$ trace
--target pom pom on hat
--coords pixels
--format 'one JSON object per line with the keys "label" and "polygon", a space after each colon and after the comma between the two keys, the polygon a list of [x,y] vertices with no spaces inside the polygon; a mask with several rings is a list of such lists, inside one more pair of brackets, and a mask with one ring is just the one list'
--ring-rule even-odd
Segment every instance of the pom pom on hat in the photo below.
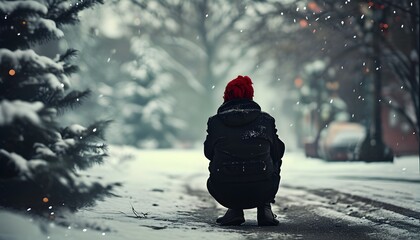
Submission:
{"label": "pom pom on hat", "polygon": [[238,77],[230,81],[227,85],[225,89],[224,96],[224,102],[226,102],[235,99],[248,99],[252,100],[254,95],[254,90],[252,84],[253,84],[251,80],[248,76],[243,76],[239,75]]}

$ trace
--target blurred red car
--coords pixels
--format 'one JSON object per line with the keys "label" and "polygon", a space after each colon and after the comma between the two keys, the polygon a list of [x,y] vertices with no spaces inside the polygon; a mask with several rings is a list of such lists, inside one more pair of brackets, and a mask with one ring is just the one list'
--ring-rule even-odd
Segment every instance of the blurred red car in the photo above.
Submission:
{"label": "blurred red car", "polygon": [[318,142],[318,149],[317,153],[319,157],[328,161],[351,161],[355,160],[355,152],[356,146],[362,142],[366,135],[366,130],[364,126],[360,124],[356,123],[344,122],[331,122],[328,127],[323,129],[320,133],[320,136]]}

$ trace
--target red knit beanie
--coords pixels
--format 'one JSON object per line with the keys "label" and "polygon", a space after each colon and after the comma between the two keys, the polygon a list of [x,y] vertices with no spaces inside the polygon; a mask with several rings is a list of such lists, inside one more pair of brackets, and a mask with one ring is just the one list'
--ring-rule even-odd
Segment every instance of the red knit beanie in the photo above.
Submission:
{"label": "red knit beanie", "polygon": [[235,99],[248,99],[252,100],[254,95],[254,90],[252,86],[252,82],[250,78],[247,76],[243,76],[239,75],[238,77],[230,81],[227,85],[225,89],[224,96],[224,102],[226,102]]}

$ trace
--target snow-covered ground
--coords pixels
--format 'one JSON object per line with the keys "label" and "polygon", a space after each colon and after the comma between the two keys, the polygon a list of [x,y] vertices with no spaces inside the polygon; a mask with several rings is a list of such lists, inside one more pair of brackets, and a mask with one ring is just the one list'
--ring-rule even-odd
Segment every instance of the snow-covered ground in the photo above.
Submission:
{"label": "snow-covered ground", "polygon": [[284,165],[282,169],[283,185],[299,186],[311,189],[324,188],[330,188],[338,191],[388,203],[406,207],[416,211],[420,211],[420,185],[419,162],[418,156],[402,157],[395,159],[394,163],[375,163],[353,162],[327,162],[317,159],[305,158],[301,152],[285,154]]}
{"label": "snow-covered ground", "polygon": [[88,173],[93,176],[102,176],[104,180],[111,182],[121,182],[122,186],[114,190],[116,197],[110,197],[98,202],[96,206],[82,209],[73,214],[67,214],[51,223],[29,215],[0,210],[0,239],[168,239],[241,239],[276,238],[333,239],[339,237],[347,239],[365,237],[374,239],[389,238],[419,239],[420,235],[416,229],[420,229],[420,177],[417,156],[397,158],[394,163],[330,163],[315,159],[307,159],[301,152],[287,152],[283,161],[281,186],[273,208],[281,222],[279,227],[256,228],[256,210],[245,210],[247,222],[241,227],[218,227],[213,220],[224,211],[223,207],[214,202],[206,191],[207,167],[208,162],[204,157],[201,150],[139,150],[134,148],[112,146],[110,159],[106,164],[92,168]]}

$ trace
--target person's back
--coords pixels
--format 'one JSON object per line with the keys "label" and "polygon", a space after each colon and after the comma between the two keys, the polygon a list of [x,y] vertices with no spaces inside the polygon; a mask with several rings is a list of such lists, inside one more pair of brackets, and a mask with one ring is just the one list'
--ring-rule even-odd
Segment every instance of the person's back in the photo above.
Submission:
{"label": "person's back", "polygon": [[210,161],[209,167],[210,175],[207,186],[210,193],[218,202],[229,209],[225,216],[217,220],[223,225],[238,225],[244,222],[242,209],[258,207],[258,225],[277,225],[278,223],[271,211],[270,202],[274,202],[274,198],[279,186],[281,161],[284,151],[284,145],[277,135],[274,120],[269,114],[262,112],[260,106],[252,100],[253,94],[252,81],[247,77],[239,76],[227,85],[224,97],[225,102],[218,110],[217,114],[208,120],[208,135],[204,144],[205,155]]}

